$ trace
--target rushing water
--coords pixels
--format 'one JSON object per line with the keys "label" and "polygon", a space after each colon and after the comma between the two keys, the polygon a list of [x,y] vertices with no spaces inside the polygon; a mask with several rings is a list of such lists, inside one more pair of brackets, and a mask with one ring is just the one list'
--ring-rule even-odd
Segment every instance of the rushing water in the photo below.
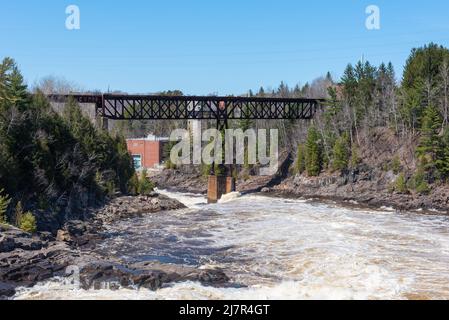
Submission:
{"label": "rushing water", "polygon": [[335,206],[298,200],[276,199],[257,195],[235,198],[216,205],[207,205],[204,198],[193,195],[163,192],[187,204],[189,209],[144,216],[123,221],[108,227],[109,238],[97,249],[131,262],[151,260],[205,267],[219,267],[224,269],[233,282],[243,286],[232,288],[212,288],[189,282],[177,284],[152,292],[148,290],[88,291],[76,291],[63,289],[58,280],[40,284],[32,289],[24,290],[17,295],[18,299],[169,299],[449,299],[449,218],[442,216],[430,216],[415,214],[401,214],[391,211],[374,211],[349,209]]}

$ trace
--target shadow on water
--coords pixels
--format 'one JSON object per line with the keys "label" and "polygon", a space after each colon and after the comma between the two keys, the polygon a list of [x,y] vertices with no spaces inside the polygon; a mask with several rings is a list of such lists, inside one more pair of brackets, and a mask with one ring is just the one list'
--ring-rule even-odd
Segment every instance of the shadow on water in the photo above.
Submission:
{"label": "shadow on water", "polygon": [[200,209],[184,211],[169,211],[132,218],[113,223],[107,227],[104,234],[105,238],[95,249],[97,253],[121,259],[128,263],[133,263],[154,261],[162,263],[187,265],[192,266],[200,266],[206,264],[218,264],[231,261],[230,255],[226,254],[234,246],[223,246],[214,241],[212,232],[215,225],[214,221],[221,215],[212,210]]}

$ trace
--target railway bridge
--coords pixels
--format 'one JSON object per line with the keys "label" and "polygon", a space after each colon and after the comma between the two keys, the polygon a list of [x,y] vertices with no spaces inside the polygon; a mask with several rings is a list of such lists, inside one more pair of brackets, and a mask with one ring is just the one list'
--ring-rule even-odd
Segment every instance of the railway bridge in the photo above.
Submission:
{"label": "railway bridge", "polygon": [[[80,104],[94,104],[97,118],[101,120],[102,129],[108,130],[108,121],[122,120],[216,120],[216,128],[220,130],[228,128],[228,121],[248,119],[257,120],[309,120],[314,117],[319,107],[325,103],[325,99],[308,99],[302,98],[298,99],[280,98],[250,97],[188,96],[137,95],[113,94],[72,94],[68,95],[48,95],[49,99],[54,102],[63,103],[73,99]],[[208,194],[209,202],[217,202],[223,194],[235,191],[235,180],[229,176],[218,176],[212,171],[209,177]]]}

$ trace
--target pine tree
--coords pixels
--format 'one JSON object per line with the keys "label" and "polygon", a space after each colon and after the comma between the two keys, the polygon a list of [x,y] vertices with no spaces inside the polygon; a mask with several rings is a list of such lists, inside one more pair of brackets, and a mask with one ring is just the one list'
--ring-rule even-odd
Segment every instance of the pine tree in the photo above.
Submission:
{"label": "pine tree", "polygon": [[0,224],[5,224],[7,221],[6,216],[6,212],[11,200],[7,195],[3,195],[4,191],[4,189],[0,189]]}
{"label": "pine tree", "polygon": [[421,48],[413,49],[405,65],[402,82],[402,91],[403,105],[401,110],[408,121],[408,125],[414,130],[421,127],[421,115],[425,112],[426,106],[433,105],[438,105],[440,99],[438,89],[442,82],[441,66],[449,59],[449,49],[444,47],[431,43]]}
{"label": "pine tree", "polygon": [[417,148],[417,154],[424,166],[424,169],[434,174],[436,167],[436,162],[440,153],[441,148],[441,144],[439,135],[441,128],[442,123],[442,119],[437,109],[434,106],[430,106],[425,109],[422,121],[421,134],[420,142]]}
{"label": "pine tree", "polygon": [[10,97],[12,105],[16,106],[20,111],[24,111],[29,101],[29,95],[27,91],[27,87],[21,74],[17,66],[15,64],[10,75],[10,86],[9,84]]}
{"label": "pine tree", "polygon": [[350,153],[350,147],[349,134],[345,133],[339,138],[338,138],[334,146],[333,151],[333,161],[332,165],[334,170],[343,170],[347,168],[349,163]]}
{"label": "pine tree", "polygon": [[441,177],[446,181],[449,177],[449,128],[445,128],[443,135],[441,138],[440,146],[436,162],[435,162]]}
{"label": "pine tree", "polygon": [[309,176],[317,176],[321,173],[322,167],[322,150],[321,141],[319,133],[315,127],[311,126],[309,129],[306,144],[306,171]]}
{"label": "pine tree", "polygon": [[0,112],[4,111],[6,107],[8,107],[12,99],[11,95],[10,86],[10,76],[11,72],[14,67],[15,63],[11,58],[5,58],[0,65]]}

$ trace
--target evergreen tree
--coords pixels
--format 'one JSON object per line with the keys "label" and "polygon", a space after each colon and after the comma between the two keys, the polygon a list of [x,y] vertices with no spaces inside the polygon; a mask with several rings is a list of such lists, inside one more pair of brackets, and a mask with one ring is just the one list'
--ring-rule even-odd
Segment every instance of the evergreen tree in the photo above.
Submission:
{"label": "evergreen tree", "polygon": [[404,70],[402,82],[402,90],[403,100],[402,113],[408,118],[409,125],[414,129],[421,128],[421,116],[428,105],[437,105],[439,101],[437,89],[442,82],[440,69],[443,63],[449,59],[449,49],[431,43],[421,48],[413,49],[407,61]]}
{"label": "evergreen tree", "polygon": [[[54,111],[44,95],[38,91],[32,96],[28,93],[23,78],[13,60],[6,58],[0,66],[0,184],[8,195],[13,195],[13,201],[24,200],[28,206],[52,211],[57,219],[62,222],[70,218],[81,218],[89,205],[96,204],[104,199],[103,190],[114,190],[117,184],[123,192],[127,192],[127,183],[134,173],[131,157],[127,151],[126,142],[122,137],[114,137],[101,130],[97,130],[74,101],[70,101],[61,116]],[[22,213],[21,219],[27,229],[31,231],[41,216]],[[20,220],[15,223],[21,225]]]}
{"label": "evergreen tree", "polygon": [[343,170],[347,168],[349,163],[350,153],[350,146],[349,135],[345,132],[342,136],[338,138],[334,146],[333,151],[333,161],[332,165],[334,170]]}
{"label": "evergreen tree", "polygon": [[12,105],[16,106],[20,111],[24,111],[28,104],[29,100],[29,95],[27,91],[27,87],[24,83],[24,79],[16,65],[14,65],[11,72],[10,77],[9,89],[10,93],[9,95],[11,100]]}
{"label": "evergreen tree", "polygon": [[438,153],[437,159],[435,163],[437,167],[441,177],[446,180],[449,178],[449,128],[445,128],[443,136],[441,138],[440,147]]}
{"label": "evergreen tree", "polygon": [[311,126],[309,129],[305,149],[306,147],[306,157],[305,155],[306,163],[306,171],[309,176],[317,176],[321,173],[322,167],[322,151],[321,138],[319,133],[315,127]]}
{"label": "evergreen tree", "polygon": [[11,200],[7,195],[3,195],[4,191],[3,189],[0,189],[0,224],[5,224],[7,221],[6,215],[7,209],[9,205]]}
{"label": "evergreen tree", "polygon": [[436,162],[440,153],[440,139],[439,134],[441,129],[442,119],[437,109],[431,105],[425,109],[422,121],[421,134],[419,145],[417,148],[417,153],[419,157],[421,162],[424,166],[424,169],[434,173],[436,168]]}

